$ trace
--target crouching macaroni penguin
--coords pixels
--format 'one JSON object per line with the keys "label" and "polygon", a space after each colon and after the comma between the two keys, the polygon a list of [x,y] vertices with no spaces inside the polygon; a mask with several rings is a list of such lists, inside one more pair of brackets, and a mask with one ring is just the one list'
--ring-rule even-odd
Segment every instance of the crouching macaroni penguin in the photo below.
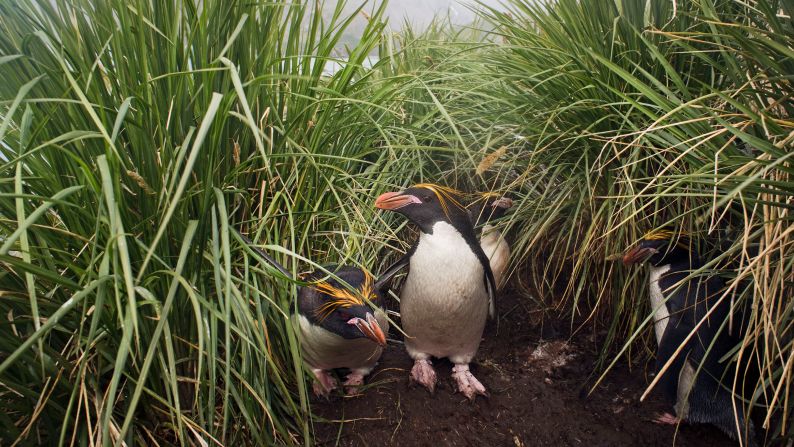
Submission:
{"label": "crouching macaroni penguin", "polygon": [[[312,272],[301,279],[309,284],[299,288],[297,311],[292,313],[291,318],[301,340],[302,357],[317,379],[313,387],[316,395],[326,396],[337,387],[336,381],[329,373],[332,369],[345,368],[350,370],[343,385],[348,394],[356,394],[364,379],[374,368],[386,344],[386,336],[389,326],[383,307],[383,295],[389,278],[383,277],[377,281],[367,272],[357,267],[343,266],[329,266],[325,269],[334,275],[330,276],[323,272]],[[293,278],[290,272],[245,236],[237,232],[238,236],[260,257],[288,278]]]}

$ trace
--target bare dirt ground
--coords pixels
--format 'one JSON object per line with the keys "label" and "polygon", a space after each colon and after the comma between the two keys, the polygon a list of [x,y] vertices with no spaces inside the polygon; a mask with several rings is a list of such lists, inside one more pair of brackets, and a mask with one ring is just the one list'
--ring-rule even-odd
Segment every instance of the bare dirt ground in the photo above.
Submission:
{"label": "bare dirt ground", "polygon": [[[567,323],[551,321],[531,323],[527,316],[531,314],[528,301],[511,293],[499,299],[499,321],[489,323],[473,371],[491,393],[489,398],[478,397],[473,404],[454,391],[450,364],[446,361],[434,361],[439,377],[436,393],[432,397],[424,388],[408,386],[408,376],[412,363],[401,345],[393,344],[386,350],[362,395],[354,397],[331,396],[330,400],[314,399],[313,410],[326,421],[315,421],[316,445],[367,446],[509,446],[513,447],[534,446],[728,446],[739,445],[711,426],[661,426],[652,422],[653,417],[670,409],[655,393],[641,403],[639,399],[650,379],[642,367],[629,368],[625,363],[618,364],[592,394],[586,397],[582,390],[593,369],[600,341],[587,334],[570,337]],[[391,337],[399,339],[398,331],[392,331]]]}

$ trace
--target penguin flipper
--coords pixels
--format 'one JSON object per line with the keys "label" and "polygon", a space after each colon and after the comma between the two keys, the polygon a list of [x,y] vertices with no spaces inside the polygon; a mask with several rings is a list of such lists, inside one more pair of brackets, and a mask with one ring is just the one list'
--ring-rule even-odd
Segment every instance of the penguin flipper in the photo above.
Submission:
{"label": "penguin flipper", "polygon": [[232,228],[233,231],[242,242],[244,246],[251,250],[286,277],[290,279],[294,279],[292,273],[272,257],[263,250],[254,244],[254,242],[249,238],[236,229]]}
{"label": "penguin flipper", "polygon": [[403,256],[385,270],[376,281],[374,286],[376,290],[379,290],[385,293],[390,289],[390,285],[392,278],[410,264],[410,259],[416,249],[416,245],[413,245]]}
{"label": "penguin flipper", "polygon": [[479,252],[475,252],[480,260],[484,270],[484,282],[488,297],[489,309],[488,317],[495,320],[496,315],[495,300],[496,290],[496,283],[490,266],[490,262],[484,253],[480,248]]}
{"label": "penguin flipper", "polygon": [[490,319],[496,319],[495,294],[495,286],[493,277],[492,273],[489,268],[486,274],[486,288],[488,293],[489,299],[489,313],[488,315]]}

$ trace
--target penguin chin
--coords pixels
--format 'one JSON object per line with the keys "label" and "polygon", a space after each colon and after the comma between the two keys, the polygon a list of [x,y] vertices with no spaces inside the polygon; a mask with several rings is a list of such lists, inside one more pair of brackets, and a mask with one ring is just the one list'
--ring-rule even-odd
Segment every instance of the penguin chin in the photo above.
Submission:
{"label": "penguin chin", "polygon": [[657,248],[637,246],[627,251],[624,255],[622,260],[625,267],[637,263],[642,263],[658,252]]}

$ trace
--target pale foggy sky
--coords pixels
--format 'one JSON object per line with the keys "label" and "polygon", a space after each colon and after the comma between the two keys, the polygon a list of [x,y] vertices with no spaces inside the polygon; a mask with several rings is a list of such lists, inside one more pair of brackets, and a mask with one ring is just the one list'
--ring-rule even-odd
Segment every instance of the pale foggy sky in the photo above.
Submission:
{"label": "pale foggy sky", "polygon": [[[406,20],[416,27],[421,28],[427,25],[434,16],[443,16],[448,13],[450,18],[454,24],[463,25],[471,23],[475,17],[474,13],[466,5],[475,5],[475,1],[469,0],[389,0],[386,10],[386,14],[389,18],[389,23],[394,27],[398,28]],[[501,0],[484,0],[480,2],[491,7],[498,7],[502,4]]]}
{"label": "pale foggy sky", "polygon": [[[448,16],[453,25],[465,26],[475,21],[476,15],[467,5],[476,5],[475,0],[389,0],[384,14],[392,30],[396,31],[402,29],[407,20],[413,30],[420,32],[436,17],[444,18]],[[368,22],[363,15],[356,16],[344,32],[339,45],[340,49],[356,44]],[[370,13],[384,0],[345,0],[342,17],[351,14],[364,3],[363,11]],[[326,0],[323,4],[323,14],[326,19],[330,18],[338,3],[332,0]],[[483,0],[481,4],[502,9],[503,0]]]}

